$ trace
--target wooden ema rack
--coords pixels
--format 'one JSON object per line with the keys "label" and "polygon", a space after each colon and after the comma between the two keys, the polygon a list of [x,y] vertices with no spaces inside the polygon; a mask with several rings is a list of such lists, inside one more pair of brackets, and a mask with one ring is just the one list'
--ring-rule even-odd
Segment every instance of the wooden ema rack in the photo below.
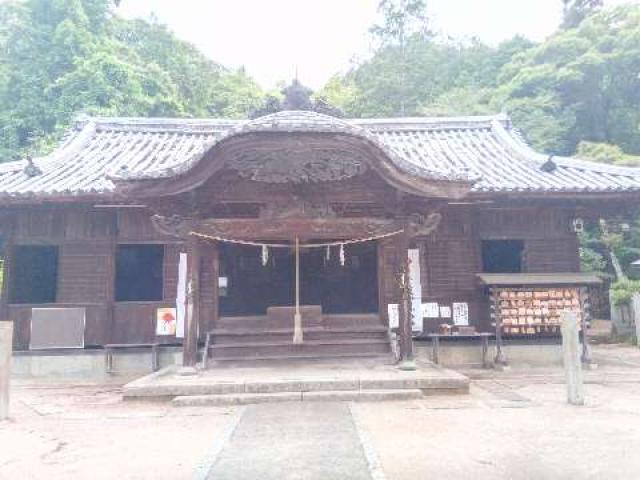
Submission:
{"label": "wooden ema rack", "polygon": [[572,287],[563,288],[537,287],[522,288],[508,287],[495,287],[490,290],[491,297],[493,321],[502,328],[502,333],[509,335],[525,335],[560,334],[561,312],[568,310],[575,311],[580,322],[584,314],[582,293],[580,288]]}

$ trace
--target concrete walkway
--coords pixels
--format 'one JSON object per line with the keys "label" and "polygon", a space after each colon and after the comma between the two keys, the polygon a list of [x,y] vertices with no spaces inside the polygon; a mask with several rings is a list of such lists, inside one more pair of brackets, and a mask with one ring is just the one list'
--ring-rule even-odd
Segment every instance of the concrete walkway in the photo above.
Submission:
{"label": "concrete walkway", "polygon": [[372,480],[368,460],[348,403],[320,403],[265,404],[248,406],[229,440],[212,462],[206,478],[212,480],[260,479],[265,480],[344,480]]}

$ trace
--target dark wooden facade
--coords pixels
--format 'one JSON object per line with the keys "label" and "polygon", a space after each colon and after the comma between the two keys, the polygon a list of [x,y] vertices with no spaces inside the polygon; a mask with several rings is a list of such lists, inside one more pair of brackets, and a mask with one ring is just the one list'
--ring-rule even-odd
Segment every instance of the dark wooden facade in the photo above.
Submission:
{"label": "dark wooden facade", "polygon": [[[59,247],[58,286],[55,306],[84,306],[87,310],[85,345],[103,345],[107,343],[176,342],[173,338],[155,338],[155,309],[175,305],[179,252],[187,250],[186,241],[158,233],[151,221],[152,211],[146,208],[97,208],[93,205],[75,205],[61,204],[52,206],[17,207],[6,210],[2,227],[10,227],[5,253],[6,263],[4,301],[5,314],[16,324],[15,349],[28,349],[31,308],[48,305],[12,304],[7,302],[7,290],[12,277],[11,266],[12,250],[21,245],[54,245]],[[476,274],[482,271],[481,241],[485,239],[524,239],[523,267],[527,272],[579,272],[578,244],[571,222],[576,212],[570,208],[527,207],[519,208],[489,204],[450,205],[424,201],[425,214],[435,208],[443,215],[440,224],[430,235],[417,237],[411,242],[420,249],[423,301],[431,301],[446,305],[455,302],[469,302],[471,324],[484,331],[491,330],[486,294],[478,284]],[[116,302],[114,298],[115,266],[114,254],[117,244],[164,244],[163,300],[156,302]],[[217,316],[217,254],[215,242],[200,240],[200,332],[214,327]],[[399,258],[396,237],[378,240],[379,313],[386,322],[386,304],[397,303],[396,281]],[[343,198],[330,192],[332,203],[337,211],[340,202],[345,216],[354,220],[363,212],[382,212],[384,206],[372,201],[389,198],[355,191],[352,186],[343,190]],[[241,224],[256,222],[253,237],[269,240],[286,239],[291,235],[286,231],[265,234],[258,221],[244,217]],[[327,238],[338,239],[365,236],[366,232],[329,229]],[[264,192],[256,191],[244,198],[245,202],[263,204]],[[222,202],[219,209],[226,222],[236,206]],[[243,200],[241,196],[234,192],[233,202]],[[432,329],[438,326],[427,322],[425,328]],[[282,200],[287,200],[288,195],[283,193]],[[246,237],[248,231],[238,232]],[[318,238],[318,230],[312,236]]]}

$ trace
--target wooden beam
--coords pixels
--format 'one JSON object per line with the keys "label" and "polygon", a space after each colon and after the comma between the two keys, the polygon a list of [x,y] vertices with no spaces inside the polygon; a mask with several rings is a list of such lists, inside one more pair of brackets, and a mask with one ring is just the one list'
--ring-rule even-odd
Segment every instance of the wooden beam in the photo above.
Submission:
{"label": "wooden beam", "polygon": [[230,239],[245,240],[285,240],[289,241],[297,236],[301,241],[321,239],[354,239],[390,233],[397,230],[397,226],[393,220],[377,218],[328,218],[295,218],[231,219],[204,220],[194,224],[193,229],[198,233]]}

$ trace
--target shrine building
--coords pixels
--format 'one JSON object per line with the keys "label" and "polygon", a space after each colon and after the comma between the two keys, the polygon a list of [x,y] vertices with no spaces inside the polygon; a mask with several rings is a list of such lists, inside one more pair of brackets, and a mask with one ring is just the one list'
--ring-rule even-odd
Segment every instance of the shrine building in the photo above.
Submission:
{"label": "shrine building", "polygon": [[184,365],[194,365],[202,358],[216,361],[289,357],[374,356],[390,353],[390,331],[399,331],[402,355],[410,354],[411,338],[448,330],[535,339],[559,334],[560,311],[573,308],[584,320],[588,315],[588,291],[598,278],[580,271],[578,235],[585,223],[635,210],[640,203],[640,170],[536,153],[529,147],[505,115],[448,118],[341,119],[309,111],[284,111],[249,120],[146,118],[80,118],[55,151],[45,157],[0,163],[0,219],[4,264],[0,319],[13,321],[15,350],[70,348],[90,349],[112,344],[182,344]]}

